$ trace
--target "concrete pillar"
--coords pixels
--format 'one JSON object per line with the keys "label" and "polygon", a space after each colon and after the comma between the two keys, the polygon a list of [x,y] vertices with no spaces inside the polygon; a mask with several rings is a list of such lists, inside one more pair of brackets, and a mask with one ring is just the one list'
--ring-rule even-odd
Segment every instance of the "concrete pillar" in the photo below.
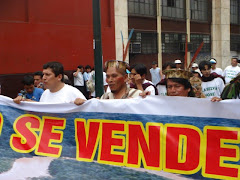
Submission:
{"label": "concrete pillar", "polygon": [[224,69],[226,66],[230,65],[230,58],[231,60],[230,53],[230,0],[212,0],[212,29],[211,33],[212,37],[212,57],[216,58],[218,63],[217,62],[217,66]]}
{"label": "concrete pillar", "polygon": [[161,29],[161,0],[157,0],[157,25],[158,41],[158,68],[159,66],[162,70],[162,47],[161,32],[162,32]]}
{"label": "concrete pillar", "polygon": [[[114,0],[115,16],[115,36],[116,54],[116,58],[117,60],[121,60],[123,59],[123,55],[121,32],[121,30],[124,38],[124,42],[125,46],[126,46],[128,38],[128,5],[127,0]],[[129,62],[129,55],[127,55],[126,60],[126,62]]]}

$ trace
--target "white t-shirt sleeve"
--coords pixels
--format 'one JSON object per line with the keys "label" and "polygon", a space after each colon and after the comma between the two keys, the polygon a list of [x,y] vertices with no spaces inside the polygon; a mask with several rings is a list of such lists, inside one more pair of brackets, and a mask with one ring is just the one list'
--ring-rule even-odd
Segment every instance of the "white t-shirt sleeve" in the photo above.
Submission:
{"label": "white t-shirt sleeve", "polygon": [[150,85],[151,86],[148,86],[144,91],[146,92],[148,91],[152,94],[150,95],[155,95],[155,88],[154,87]]}

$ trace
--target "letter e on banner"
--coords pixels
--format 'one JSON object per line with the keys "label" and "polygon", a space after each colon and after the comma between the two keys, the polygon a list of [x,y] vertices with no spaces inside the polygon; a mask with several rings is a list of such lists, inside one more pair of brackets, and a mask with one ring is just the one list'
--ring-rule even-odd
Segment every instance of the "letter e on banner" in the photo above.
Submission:
{"label": "letter e on banner", "polygon": [[[58,145],[54,145],[51,143],[61,143],[63,139],[63,132],[61,131],[59,131],[65,129],[66,125],[66,120],[65,118],[61,118],[47,117],[45,116],[41,119],[43,119],[43,123],[41,127],[41,131],[40,135],[39,144],[38,148],[35,153],[38,155],[48,156],[53,157],[60,157],[62,150],[62,146]],[[60,129],[60,130],[56,130],[56,129]]]}
{"label": "letter e on banner", "polygon": [[[125,131],[125,121],[104,121],[103,119],[102,124],[102,137],[100,142],[99,149],[98,161],[99,163],[115,165],[123,165],[124,161],[124,157],[125,153],[118,150],[124,150],[125,146],[125,137],[121,134],[126,134]],[[115,150],[117,149],[118,151]]]}
{"label": "letter e on banner", "polygon": [[189,125],[181,124],[167,124],[165,125],[164,136],[166,146],[164,152],[164,171],[182,174],[193,174],[199,171],[201,167],[200,161],[201,151],[201,142],[202,132],[197,127]]}
{"label": "letter e on banner", "polygon": [[17,152],[23,153],[27,153],[31,152],[36,148],[38,136],[35,131],[39,131],[41,119],[37,116],[29,114],[25,114],[17,118],[14,123],[13,127],[16,134],[12,134],[10,140],[10,145],[13,150]]}
{"label": "letter e on banner", "polygon": [[203,171],[202,173],[204,177],[214,178],[221,179],[240,179],[240,165],[235,163],[231,163],[231,161],[234,162],[239,162],[240,153],[239,149],[240,139],[240,128],[228,127],[221,127],[207,126],[204,128],[204,132],[205,138],[204,138],[206,145],[205,166],[203,166]]}

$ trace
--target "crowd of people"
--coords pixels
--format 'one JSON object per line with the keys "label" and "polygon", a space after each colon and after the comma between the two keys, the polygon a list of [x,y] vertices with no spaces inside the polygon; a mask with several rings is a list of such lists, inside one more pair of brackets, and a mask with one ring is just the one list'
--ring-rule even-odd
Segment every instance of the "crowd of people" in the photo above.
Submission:
{"label": "crowd of people", "polygon": [[[216,67],[217,63],[216,59],[212,58],[208,60],[201,61],[199,64],[193,63],[190,70],[186,70],[182,69],[182,62],[178,59],[173,62],[169,62],[163,65],[162,71],[157,65],[157,62],[152,62],[152,67],[149,71],[151,75],[151,81],[146,79],[148,70],[144,64],[137,64],[130,66],[125,61],[111,60],[106,62],[103,74],[103,84],[105,93],[99,98],[104,99],[118,99],[135,98],[140,96],[144,98],[148,95],[169,96],[178,96],[204,98],[208,98],[214,101],[220,101],[224,99],[240,99],[240,69],[237,58],[232,58],[230,66],[226,67],[224,71],[221,69]],[[62,64],[58,62],[50,62],[43,65],[43,71],[38,71],[32,76],[28,75],[24,77],[22,82],[24,90],[21,90],[17,96],[13,101],[18,104],[22,101],[33,101],[51,103],[74,103],[77,105],[81,105],[88,99],[95,97],[95,71],[88,65],[84,67],[80,65],[73,74],[74,82],[72,87],[70,79],[64,74],[64,69]]]}

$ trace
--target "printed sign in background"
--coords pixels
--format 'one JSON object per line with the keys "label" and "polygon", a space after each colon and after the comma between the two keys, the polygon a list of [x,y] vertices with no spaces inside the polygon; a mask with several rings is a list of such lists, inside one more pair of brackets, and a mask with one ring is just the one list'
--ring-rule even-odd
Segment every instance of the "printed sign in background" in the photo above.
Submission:
{"label": "printed sign in background", "polygon": [[101,100],[93,99],[80,106],[69,104],[22,103],[17,105],[9,98],[0,95],[0,179],[74,179],[210,179],[239,179],[240,169],[239,155],[240,131],[240,113],[238,109],[240,102],[236,100],[230,100],[219,102],[211,102],[207,99],[172,97],[149,97],[145,99],[111,100]]}

